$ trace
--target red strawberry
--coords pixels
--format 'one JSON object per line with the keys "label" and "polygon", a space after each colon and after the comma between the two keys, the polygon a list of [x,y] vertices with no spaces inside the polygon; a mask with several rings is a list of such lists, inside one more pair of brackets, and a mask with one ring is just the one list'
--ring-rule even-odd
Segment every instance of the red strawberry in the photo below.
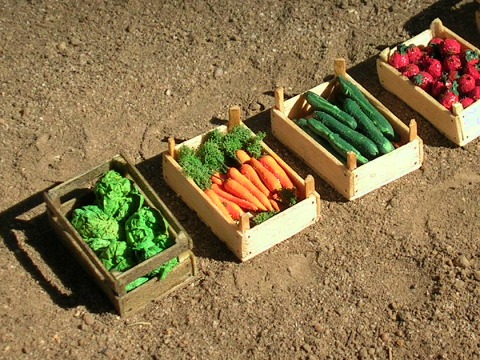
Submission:
{"label": "red strawberry", "polygon": [[473,99],[469,97],[464,97],[459,100],[462,105],[464,109],[466,108],[475,102],[474,99]]}
{"label": "red strawberry", "polygon": [[431,95],[436,98],[438,98],[443,92],[447,90],[447,86],[445,82],[445,80],[441,79],[434,81],[431,86]]}
{"label": "red strawberry", "polygon": [[440,103],[441,103],[446,109],[451,110],[453,105],[454,104],[460,101],[459,100],[458,94],[453,88],[442,93],[439,98]]}
{"label": "red strawberry", "polygon": [[442,44],[441,47],[441,51],[444,56],[452,55],[456,55],[460,54],[461,48],[461,46],[459,42],[455,39],[445,39]]}
{"label": "red strawberry", "polygon": [[475,64],[479,63],[480,59],[480,52],[474,50],[468,49],[466,49],[462,51],[461,56],[462,63],[465,65],[466,64]]}
{"label": "red strawberry", "polygon": [[464,73],[467,74],[471,75],[472,77],[476,79],[480,79],[480,63],[476,63],[478,64],[466,64],[463,69]]}
{"label": "red strawberry", "polygon": [[417,64],[411,63],[401,69],[402,75],[407,76],[405,77],[411,78],[416,75],[420,72],[420,69]]}
{"label": "red strawberry", "polygon": [[469,93],[471,91],[475,88],[475,78],[469,74],[463,74],[458,80],[458,88],[460,93],[463,94]]}
{"label": "red strawberry", "polygon": [[429,58],[427,65],[426,63],[425,71],[429,72],[433,77],[434,78],[438,78],[442,75],[443,67],[441,61],[437,59],[433,58]]}
{"label": "red strawberry", "polygon": [[414,44],[412,44],[407,47],[407,53],[409,60],[410,63],[417,64],[421,58],[422,58],[423,54],[422,50],[417,46]]}
{"label": "red strawberry", "polygon": [[461,58],[457,55],[449,55],[444,58],[443,63],[445,70],[449,72],[457,70],[460,70],[462,67]]}
{"label": "red strawberry", "polygon": [[402,44],[403,45],[399,45],[389,58],[388,63],[394,67],[395,68],[399,70],[409,64],[409,59],[407,53],[406,46]]}
{"label": "red strawberry", "polygon": [[470,97],[476,101],[476,100],[480,100],[480,86],[477,86],[468,94],[469,96]]}
{"label": "red strawberry", "polygon": [[429,42],[426,48],[425,47],[425,52],[429,55],[433,57],[439,58],[441,53],[441,49],[443,45],[444,40],[438,37],[433,37]]}
{"label": "red strawberry", "polygon": [[431,86],[434,80],[431,74],[425,71],[420,71],[417,75],[413,76],[412,80],[415,85],[418,86],[427,92],[430,92]]}

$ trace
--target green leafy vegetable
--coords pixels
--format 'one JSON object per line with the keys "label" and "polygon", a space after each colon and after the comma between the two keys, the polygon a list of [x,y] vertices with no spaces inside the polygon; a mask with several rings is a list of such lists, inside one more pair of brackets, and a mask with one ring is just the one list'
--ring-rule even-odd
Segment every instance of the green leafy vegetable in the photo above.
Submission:
{"label": "green leafy vegetable", "polygon": [[136,187],[132,185],[132,182],[115,171],[111,170],[106,173],[97,183],[94,190],[96,201],[103,209],[108,214],[112,216],[117,220],[121,222],[124,221],[143,205],[143,198]]}
{"label": "green leafy vegetable", "polygon": [[[144,205],[144,198],[134,183],[114,170],[109,170],[94,186],[95,204],[87,205],[73,211],[71,221],[72,225],[97,255],[108,270],[121,272],[129,269],[166,249],[174,244],[174,240],[170,237],[168,229],[169,224],[158,210]],[[178,263],[178,259],[175,258],[143,277],[139,278],[126,286],[127,291],[134,289],[147,281],[155,275],[163,279]]]}
{"label": "green leafy vegetable", "polygon": [[245,146],[245,150],[253,157],[258,158],[256,159],[260,158],[263,152],[262,142],[266,136],[266,132],[258,132],[256,136],[255,137],[251,137]]}
{"label": "green leafy vegetable", "polygon": [[267,211],[265,212],[261,212],[252,217],[252,222],[256,225],[258,225],[274,216],[279,213],[276,211]]}
{"label": "green leafy vegetable", "polygon": [[247,151],[252,157],[259,158],[263,152],[262,142],[266,135],[263,131],[255,135],[249,129],[243,126],[235,126],[226,134],[221,133],[219,129],[215,129],[205,135],[205,139],[196,150],[186,145],[179,148],[178,163],[183,168],[185,175],[193,180],[202,190],[210,188],[212,184],[211,177],[215,172],[225,173],[229,168],[238,164],[237,151],[241,149]]}
{"label": "green leafy vegetable", "polygon": [[118,222],[114,218],[107,214],[97,205],[89,205],[75,209],[73,212],[71,223],[81,236],[89,245],[94,251],[108,247],[111,241],[115,241],[119,238],[120,230]]}
{"label": "green leafy vegetable", "polygon": [[195,183],[202,189],[210,188],[212,184],[211,180],[211,176],[212,172],[205,166],[200,158],[196,154],[195,150],[188,146],[182,146],[179,150],[178,161],[179,165],[183,168],[186,176],[194,180]]}

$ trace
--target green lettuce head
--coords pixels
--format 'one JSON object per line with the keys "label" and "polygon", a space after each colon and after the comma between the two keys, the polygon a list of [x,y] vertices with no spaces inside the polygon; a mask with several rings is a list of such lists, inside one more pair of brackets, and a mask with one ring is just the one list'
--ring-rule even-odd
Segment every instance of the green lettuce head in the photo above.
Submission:
{"label": "green lettuce head", "polygon": [[109,170],[96,184],[94,190],[97,204],[108,214],[115,218],[118,222],[123,222],[128,218],[143,205],[144,199],[137,189],[131,181],[114,170]]}
{"label": "green lettuce head", "polygon": [[119,238],[120,232],[119,226],[116,220],[104,212],[102,209],[95,205],[89,205],[74,209],[71,222],[73,226],[79,233],[82,238],[88,243],[92,250],[96,251],[103,248],[108,247],[111,241],[115,241]]}
{"label": "green lettuce head", "polygon": [[162,251],[166,248],[172,245],[172,240],[169,239],[168,227],[168,223],[158,210],[148,207],[143,207],[129,218],[125,224],[126,242],[134,249],[136,256],[139,261],[145,260],[153,256]]}

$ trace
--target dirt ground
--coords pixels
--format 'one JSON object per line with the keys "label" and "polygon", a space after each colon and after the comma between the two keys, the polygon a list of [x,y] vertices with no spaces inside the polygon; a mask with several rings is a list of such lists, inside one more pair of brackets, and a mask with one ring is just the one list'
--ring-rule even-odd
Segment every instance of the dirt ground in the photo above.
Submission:
{"label": "dirt ground", "polygon": [[[473,1],[426,0],[242,1],[153,1],[127,0],[105,1],[4,0],[0,2],[0,132],[1,144],[0,251],[0,359],[476,359],[480,359],[480,164],[480,143],[478,139],[462,148],[454,146],[417,113],[380,87],[374,63],[379,51],[422,32],[435,17],[478,48],[480,40],[475,23]],[[424,143],[425,158],[422,168],[355,201],[347,202],[316,175],[316,188],[322,199],[322,213],[318,223],[247,262],[240,264],[228,249],[166,185],[162,177],[160,154],[167,149],[166,138],[189,139],[225,121],[230,106],[239,105],[249,127],[267,132],[266,142],[303,177],[313,171],[272,136],[269,115],[275,86],[284,86],[288,97],[322,83],[332,72],[334,58],[345,57],[349,73],[405,122],[415,117]],[[200,269],[195,281],[166,298],[150,303],[144,311],[130,318],[119,318],[110,302],[61,244],[47,221],[42,193],[49,188],[82,173],[120,152],[131,158],[192,237]]]}

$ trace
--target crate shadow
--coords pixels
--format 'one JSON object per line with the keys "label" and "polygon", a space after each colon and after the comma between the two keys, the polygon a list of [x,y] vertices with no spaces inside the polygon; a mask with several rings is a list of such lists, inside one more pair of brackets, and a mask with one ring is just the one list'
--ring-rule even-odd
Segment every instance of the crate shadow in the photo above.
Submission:
{"label": "crate shadow", "polygon": [[101,313],[116,312],[110,302],[93,280],[86,276],[81,266],[56,236],[44,210],[35,216],[44,205],[43,194],[46,189],[36,193],[13,206],[0,214],[0,234],[6,247],[15,257],[25,270],[45,291],[50,297],[54,303],[64,309],[69,309],[83,306],[91,313]]}
{"label": "crate shadow", "polygon": [[442,0],[436,2],[425,10],[409,19],[405,24],[404,27],[410,35],[414,36],[429,28],[431,23],[434,19],[439,18],[445,26],[466,40],[478,47],[480,39],[478,35],[475,16],[475,11],[479,8],[478,4],[474,1],[464,4],[459,5],[460,0]]}

